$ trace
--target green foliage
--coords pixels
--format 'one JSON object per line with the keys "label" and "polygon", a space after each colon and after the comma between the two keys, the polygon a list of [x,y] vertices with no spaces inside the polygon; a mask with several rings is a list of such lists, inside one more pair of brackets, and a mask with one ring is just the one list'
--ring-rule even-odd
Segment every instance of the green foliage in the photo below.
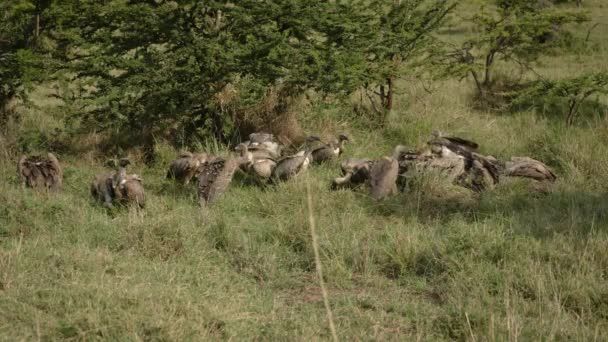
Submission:
{"label": "green foliage", "polygon": [[447,0],[403,0],[400,5],[387,5],[382,1],[329,2],[319,0],[303,2],[291,1],[251,1],[232,3],[218,1],[195,3],[188,1],[161,2],[87,1],[61,3],[53,6],[48,12],[54,23],[51,35],[59,48],[52,53],[64,63],[65,74],[69,81],[64,88],[64,97],[85,130],[99,130],[125,132],[149,144],[168,127],[185,130],[189,136],[211,136],[228,141],[239,127],[233,114],[225,111],[217,97],[228,86],[237,86],[238,103],[254,104],[263,99],[271,89],[280,89],[280,100],[314,90],[333,95],[348,95],[360,87],[376,85],[398,75],[399,65],[422,54],[431,41],[431,35],[452,7]]}
{"label": "green foliage", "polygon": [[496,63],[500,61],[509,62],[512,68],[518,67],[521,73],[528,71],[539,57],[547,54],[559,45],[560,38],[568,34],[566,25],[572,23],[581,23],[588,20],[587,16],[583,14],[542,7],[535,1],[521,0],[486,0],[478,13],[470,19],[472,24],[479,28],[478,34],[464,42],[460,48],[449,54],[447,59],[442,59],[444,76],[463,78],[471,76],[475,83],[479,96],[484,97],[495,81],[493,75]]}
{"label": "green foliage", "polygon": [[23,96],[25,89],[22,87],[27,84],[32,75],[30,68],[35,59],[32,51],[28,49],[31,35],[30,27],[31,23],[28,13],[36,7],[29,1],[22,1],[12,0],[0,3],[0,126],[5,123],[8,114],[6,106],[14,97]]}
{"label": "green foliage", "polygon": [[597,72],[584,74],[580,76],[557,80],[543,80],[535,82],[521,91],[515,93],[513,104],[518,105],[539,101],[544,102],[549,102],[557,100],[563,100],[567,102],[568,107],[566,111],[566,122],[569,126],[573,124],[582,103],[593,94],[608,94],[608,72]]}

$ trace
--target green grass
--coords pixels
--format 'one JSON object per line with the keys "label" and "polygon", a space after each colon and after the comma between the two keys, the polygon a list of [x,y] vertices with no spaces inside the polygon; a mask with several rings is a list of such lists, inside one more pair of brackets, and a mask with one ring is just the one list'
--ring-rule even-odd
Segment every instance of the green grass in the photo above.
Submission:
{"label": "green grass", "polygon": [[[164,180],[164,170],[176,151],[163,144],[156,167],[135,166],[134,170],[144,178],[148,202],[142,217],[123,208],[108,212],[92,200],[87,185],[102,168],[103,159],[94,152],[59,155],[65,169],[64,191],[56,194],[37,194],[18,185],[13,158],[0,157],[0,340],[68,339],[77,340],[318,340],[331,338],[315,268],[306,201],[306,183],[310,183],[324,273],[339,337],[343,340],[470,340],[478,341],[553,340],[602,341],[608,339],[608,122],[604,113],[583,118],[571,129],[547,113],[525,112],[501,115],[473,110],[467,99],[472,84],[453,81],[435,84],[436,91],[429,95],[416,80],[402,80],[397,108],[386,129],[369,130],[365,122],[348,120],[348,108],[322,108],[302,119],[308,132],[346,131],[354,138],[345,156],[374,158],[388,153],[397,142],[421,148],[433,127],[472,139],[481,144],[483,152],[501,158],[526,154],[552,165],[560,178],[549,195],[530,193],[528,182],[512,181],[479,196],[429,177],[418,181],[410,191],[376,204],[362,191],[329,191],[330,180],[338,173],[337,163],[315,168],[296,180],[265,188],[255,187],[238,176],[230,190],[211,207],[206,218],[201,217],[193,189],[178,186]],[[555,77],[608,68],[608,25],[600,25],[591,37],[600,48],[579,53],[545,58],[539,71]],[[30,111],[15,132],[32,131],[44,133],[62,125],[41,111]],[[608,6],[599,0],[585,2],[596,22],[608,16]]]}

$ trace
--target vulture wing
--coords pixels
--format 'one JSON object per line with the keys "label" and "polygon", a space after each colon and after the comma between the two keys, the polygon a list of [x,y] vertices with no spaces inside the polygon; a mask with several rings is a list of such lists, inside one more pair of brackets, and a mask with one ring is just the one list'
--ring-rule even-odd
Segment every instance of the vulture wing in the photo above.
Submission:
{"label": "vulture wing", "polygon": [[472,141],[465,139],[457,137],[443,137],[443,139],[447,139],[450,143],[454,144],[459,145],[470,150],[475,151],[479,148],[478,144]]}
{"label": "vulture wing", "polygon": [[534,179],[538,181],[545,181],[554,182],[557,178],[554,172],[542,162],[526,157],[512,157],[510,162],[507,162],[505,174],[512,177],[525,177]]}
{"label": "vulture wing", "polygon": [[312,151],[312,153],[313,161],[318,163],[319,162],[323,162],[329,160],[330,160],[336,156],[333,151],[333,149],[329,146],[324,146],[316,149]]}

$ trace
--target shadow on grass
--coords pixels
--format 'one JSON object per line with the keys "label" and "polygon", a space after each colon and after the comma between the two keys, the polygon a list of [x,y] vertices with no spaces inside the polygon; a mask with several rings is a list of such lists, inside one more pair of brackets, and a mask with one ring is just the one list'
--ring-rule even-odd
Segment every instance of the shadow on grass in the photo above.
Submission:
{"label": "shadow on grass", "polygon": [[396,216],[413,219],[425,224],[440,224],[446,226],[456,219],[464,220],[472,224],[487,220],[491,220],[520,234],[530,235],[539,238],[548,238],[555,234],[564,234],[585,235],[599,231],[608,233],[608,194],[556,190],[547,194],[535,193],[521,187],[514,189],[498,189],[481,194],[443,194],[439,196],[433,196],[415,191],[398,195],[379,203],[370,202],[367,207],[371,215]]}

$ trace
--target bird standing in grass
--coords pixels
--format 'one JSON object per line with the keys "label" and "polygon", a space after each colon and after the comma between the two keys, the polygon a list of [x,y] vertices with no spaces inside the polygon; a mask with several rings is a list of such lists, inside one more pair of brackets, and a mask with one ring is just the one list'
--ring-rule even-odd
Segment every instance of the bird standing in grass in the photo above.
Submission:
{"label": "bird standing in grass", "polygon": [[130,159],[124,158],[119,161],[118,171],[111,173],[105,173],[96,176],[91,186],[91,193],[94,198],[100,201],[107,207],[112,208],[114,203],[127,204],[136,204],[139,209],[145,207],[145,195],[141,177],[136,174],[127,174],[127,166],[131,164]]}
{"label": "bird standing in grass", "polygon": [[127,166],[131,164],[130,159],[124,158],[119,161],[119,169],[113,180],[113,185],[117,200],[122,203],[127,204],[136,204],[139,208],[143,208],[145,205],[145,197],[143,185],[143,179],[136,174],[127,174],[126,171]]}
{"label": "bird standing in grass", "polygon": [[284,181],[290,179],[303,172],[307,169],[312,160],[312,143],[321,140],[316,136],[309,136],[307,140],[305,149],[293,155],[284,158],[278,161],[276,166],[273,171],[272,177],[276,180]]}
{"label": "bird standing in grass", "polygon": [[17,164],[18,175],[26,186],[39,190],[57,190],[61,189],[63,182],[63,172],[58,160],[53,153],[48,153],[46,159],[39,156],[33,156],[29,157],[22,155]]}
{"label": "bird standing in grass", "polygon": [[334,139],[328,143],[324,144],[324,146],[317,148],[312,151],[312,158],[314,163],[319,163],[334,159],[341,155],[344,150],[344,145],[346,141],[349,141],[349,137],[344,134],[339,134],[336,139]]}
{"label": "bird standing in grass", "polygon": [[398,194],[397,182],[400,172],[400,167],[399,160],[405,154],[410,152],[405,146],[399,145],[393,149],[393,153],[391,157],[384,157],[373,162],[369,174],[370,193],[372,198],[376,200],[381,200],[391,195]]}
{"label": "bird standing in grass", "polygon": [[243,164],[241,167],[243,171],[251,175],[259,181],[263,182],[270,179],[277,164],[276,160],[279,158],[282,148],[281,146],[272,134],[266,133],[253,133],[249,135],[249,140],[243,143],[247,149],[248,158],[251,160],[251,163]]}
{"label": "bird standing in grass", "polygon": [[194,176],[199,167],[205,162],[206,162],[209,157],[206,153],[196,153],[184,152],[179,155],[179,158],[173,161],[172,162],[167,173],[167,178],[176,180],[181,182],[185,185],[189,184],[189,183]]}
{"label": "bird standing in grass", "polygon": [[412,153],[405,146],[399,145],[394,148],[392,157],[386,157],[376,160],[349,158],[341,164],[343,177],[335,178],[332,184],[332,189],[348,186],[354,186],[365,183],[369,184],[370,196],[376,200],[381,200],[393,194],[397,193],[397,181],[401,171],[399,160]]}
{"label": "bird standing in grass", "polygon": [[218,158],[205,162],[199,169],[197,176],[198,182],[198,190],[199,204],[204,207],[211,203],[228,188],[237,169],[247,164],[251,164],[251,156],[248,152],[247,144],[240,144],[237,148],[240,153],[240,157]]}
{"label": "bird standing in grass", "polygon": [[265,158],[276,159],[280,158],[282,151],[282,147],[273,134],[260,132],[258,132],[249,134],[249,140],[244,142],[248,149],[253,155],[254,159],[259,158]]}

